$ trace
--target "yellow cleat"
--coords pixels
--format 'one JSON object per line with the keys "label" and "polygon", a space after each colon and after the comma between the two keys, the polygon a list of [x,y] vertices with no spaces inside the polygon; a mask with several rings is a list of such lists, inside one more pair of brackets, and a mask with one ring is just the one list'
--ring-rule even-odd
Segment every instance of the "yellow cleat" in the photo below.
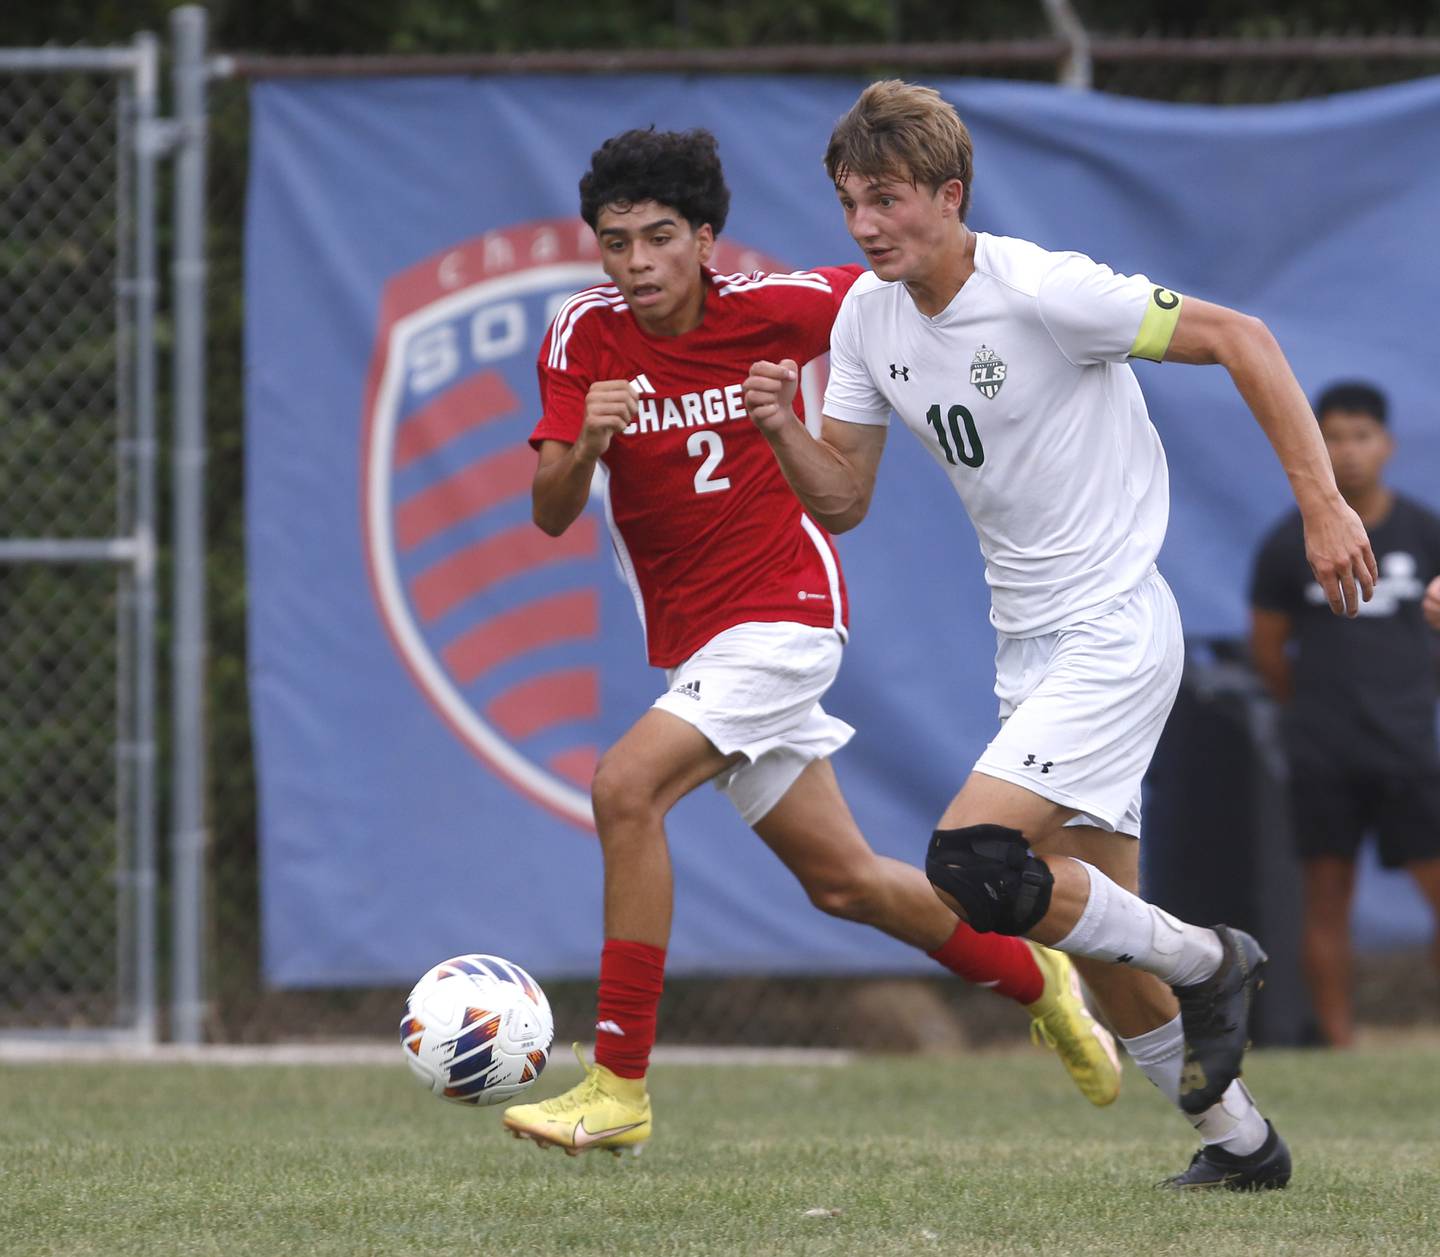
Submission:
{"label": "yellow cleat", "polygon": [[502,1122],[515,1138],[530,1139],[544,1149],[556,1145],[572,1156],[594,1149],[608,1150],[617,1156],[627,1151],[638,1155],[650,1135],[652,1127],[650,1102],[643,1079],[627,1079],[618,1076],[602,1065],[588,1065],[578,1042],[573,1049],[586,1076],[578,1085],[556,1097],[537,1103],[514,1106],[505,1111]]}
{"label": "yellow cleat", "polygon": [[1121,1067],[1114,1038],[1092,1015],[1084,1002],[1078,975],[1068,956],[1027,940],[1045,980],[1044,992],[1038,1000],[1026,1006],[1032,1017],[1031,1040],[1056,1051],[1080,1091],[1093,1105],[1102,1106],[1112,1103],[1120,1093]]}

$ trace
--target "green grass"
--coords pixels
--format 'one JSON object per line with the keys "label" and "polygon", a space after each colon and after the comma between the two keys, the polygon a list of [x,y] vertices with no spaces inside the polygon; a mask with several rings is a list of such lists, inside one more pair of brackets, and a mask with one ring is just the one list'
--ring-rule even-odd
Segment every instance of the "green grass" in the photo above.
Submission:
{"label": "green grass", "polygon": [[[1174,1196],[1151,1185],[1189,1160],[1190,1131],[1132,1068],[1119,1104],[1095,1111],[1073,1094],[1055,1063],[1033,1048],[961,1058],[882,1058],[843,1068],[670,1067],[654,1071],[658,1135],[640,1159],[568,1158],[503,1137],[496,1112],[437,1103],[418,1088],[400,1062],[386,1068],[48,1065],[0,1068],[0,1254],[26,1254],[471,1254],[506,1257],[534,1254],[1120,1254],[1219,1257],[1229,1254],[1434,1254],[1440,1251],[1440,1048],[1406,1045],[1348,1054],[1257,1052],[1246,1077],[1295,1150],[1296,1179],[1289,1192]],[[577,1077],[559,1058],[541,1082],[556,1092]],[[838,1209],[837,1216],[805,1217],[806,1209]]]}

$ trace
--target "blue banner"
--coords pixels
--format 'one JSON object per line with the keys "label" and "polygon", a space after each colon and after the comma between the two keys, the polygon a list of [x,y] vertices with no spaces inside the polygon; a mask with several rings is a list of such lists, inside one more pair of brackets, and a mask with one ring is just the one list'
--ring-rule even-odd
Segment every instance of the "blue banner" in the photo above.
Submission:
{"label": "blue banner", "polygon": [[[594,973],[601,936],[600,861],[584,788],[598,754],[647,708],[664,681],[647,667],[630,593],[616,577],[597,510],[555,541],[528,523],[536,349],[557,303],[601,275],[593,239],[576,216],[576,183],[600,141],[629,126],[706,127],[717,135],[733,195],[722,269],[790,268],[858,260],[820,162],[831,127],[864,85],[858,80],[642,76],[265,83],[255,87],[246,267],[247,470],[252,696],[261,795],[264,973],[276,986],[406,983],[442,956],[476,950],[511,955],[542,978]],[[939,85],[972,129],[977,152],[972,225],[1092,256],[1176,290],[1263,316],[1311,392],[1339,376],[1375,378],[1391,393],[1399,448],[1393,482],[1424,498],[1440,472],[1431,345],[1440,256],[1425,234],[1440,218],[1440,80],[1264,109],[1170,106],[1019,84],[955,80]],[[913,440],[891,440],[869,520],[839,542],[853,601],[853,641],[827,707],[860,730],[836,766],[857,817],[877,850],[917,863],[933,823],[996,727],[988,601],[974,538],[949,487]],[[1136,367],[1170,458],[1174,509],[1163,564],[1192,636],[1242,633],[1249,559],[1261,534],[1290,504],[1284,475],[1222,369]],[[677,894],[672,973],[898,971],[929,963],[879,934],[823,917],[721,798],[705,787],[671,816]],[[1394,899],[1374,919],[1412,939],[1426,928],[1420,905]],[[944,625],[943,651],[915,627]],[[935,550],[936,522],[948,521],[952,544]]]}

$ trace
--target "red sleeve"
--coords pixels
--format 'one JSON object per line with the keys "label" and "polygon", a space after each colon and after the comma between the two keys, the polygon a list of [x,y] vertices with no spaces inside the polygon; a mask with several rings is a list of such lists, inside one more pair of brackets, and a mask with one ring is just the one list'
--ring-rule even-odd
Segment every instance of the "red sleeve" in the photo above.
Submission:
{"label": "red sleeve", "polygon": [[595,377],[591,364],[592,352],[588,337],[582,330],[584,319],[576,322],[565,339],[563,356],[555,350],[556,323],[552,323],[542,343],[537,360],[542,415],[528,440],[536,450],[544,440],[555,440],[574,445],[583,426],[586,394]]}
{"label": "red sleeve", "polygon": [[857,264],[848,264],[842,266],[817,268],[817,271],[830,281],[835,291],[836,310],[850,288],[867,271],[864,266]]}
{"label": "red sleeve", "polygon": [[808,274],[819,277],[825,281],[825,287],[790,288],[794,298],[794,320],[803,352],[795,357],[801,365],[829,351],[830,332],[845,296],[850,288],[866,270],[861,265],[813,268]]}

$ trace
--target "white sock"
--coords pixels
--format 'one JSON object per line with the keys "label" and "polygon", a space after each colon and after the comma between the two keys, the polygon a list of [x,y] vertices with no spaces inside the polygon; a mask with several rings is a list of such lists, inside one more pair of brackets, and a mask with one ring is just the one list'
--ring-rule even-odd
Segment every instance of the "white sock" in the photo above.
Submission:
{"label": "white sock", "polygon": [[1178,1103],[1184,1044],[1181,1020],[1179,1015],[1155,1029],[1133,1038],[1119,1038],[1121,1043],[1133,1061],[1169,1102],[1178,1107]]}
{"label": "white sock", "polygon": [[[1245,1156],[1259,1149],[1267,1137],[1266,1123],[1242,1082],[1236,1078],[1217,1103],[1198,1116],[1186,1115],[1206,1144],[1219,1145],[1235,1155]],[[1121,1038],[1120,1042],[1140,1069],[1177,1109],[1183,1056],[1183,1033],[1180,1016],[1157,1028],[1133,1038]]]}
{"label": "white sock", "polygon": [[1171,985],[1191,985],[1214,975],[1223,957],[1219,938],[1212,929],[1188,925],[1123,889],[1095,867],[1081,860],[1074,861],[1089,874],[1090,893],[1081,917],[1067,936],[1050,946],[1068,954],[1128,964]]}

